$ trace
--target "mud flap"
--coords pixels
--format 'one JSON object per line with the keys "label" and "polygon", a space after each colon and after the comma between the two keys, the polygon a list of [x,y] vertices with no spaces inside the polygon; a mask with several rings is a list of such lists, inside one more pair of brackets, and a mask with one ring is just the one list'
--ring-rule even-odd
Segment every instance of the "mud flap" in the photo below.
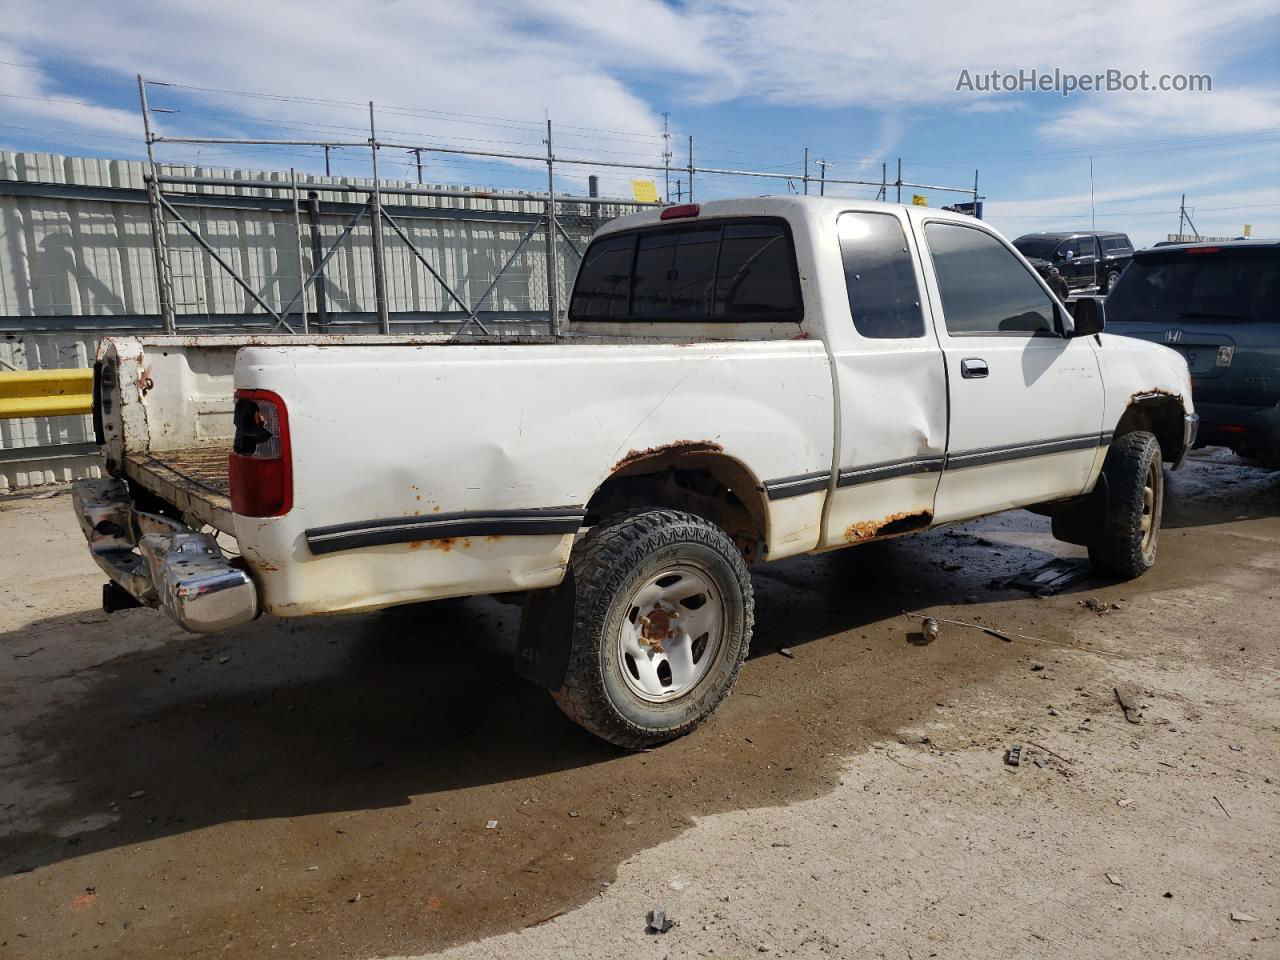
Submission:
{"label": "mud flap", "polygon": [[575,583],[572,567],[569,567],[561,584],[554,588],[532,592],[525,601],[519,633],[513,659],[515,671],[527,679],[549,690],[558,690],[563,684],[568,665],[572,636],[575,599]]}
{"label": "mud flap", "polygon": [[1056,540],[1087,547],[1099,545],[1103,534],[1109,496],[1109,488],[1105,474],[1100,474],[1094,488],[1089,494],[1056,506],[1052,510],[1052,534]]}

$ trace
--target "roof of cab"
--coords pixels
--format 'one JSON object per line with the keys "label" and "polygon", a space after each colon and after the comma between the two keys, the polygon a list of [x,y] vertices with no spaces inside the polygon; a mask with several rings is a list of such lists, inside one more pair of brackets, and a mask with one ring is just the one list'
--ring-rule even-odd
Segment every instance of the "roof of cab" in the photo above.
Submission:
{"label": "roof of cab", "polygon": [[800,195],[781,195],[712,200],[694,203],[699,209],[695,216],[661,221],[661,212],[664,208],[652,208],[615,219],[599,228],[596,236],[663,223],[676,226],[713,218],[732,217],[770,216],[798,219],[818,217],[851,210],[868,211],[899,212],[903,210],[925,210],[941,219],[952,219],[962,222],[972,222],[975,218],[951,211],[848,197],[824,197]]}

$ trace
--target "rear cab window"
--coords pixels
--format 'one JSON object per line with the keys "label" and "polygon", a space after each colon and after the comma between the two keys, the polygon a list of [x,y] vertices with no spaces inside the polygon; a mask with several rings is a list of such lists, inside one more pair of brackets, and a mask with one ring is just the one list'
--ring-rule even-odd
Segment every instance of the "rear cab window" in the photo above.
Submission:
{"label": "rear cab window", "polygon": [[597,238],[590,244],[578,274],[570,304],[570,322],[741,322],[799,323],[804,316],[793,238],[786,222],[776,218],[725,218],[645,227]]}

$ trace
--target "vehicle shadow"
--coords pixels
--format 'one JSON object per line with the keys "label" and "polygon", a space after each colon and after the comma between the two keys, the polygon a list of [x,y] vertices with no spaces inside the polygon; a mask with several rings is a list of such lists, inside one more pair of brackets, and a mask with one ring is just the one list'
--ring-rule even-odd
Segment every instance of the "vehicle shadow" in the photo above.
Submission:
{"label": "vehicle shadow", "polygon": [[[564,717],[545,691],[514,675],[510,663],[520,611],[483,597],[355,616],[260,621],[227,634],[136,648],[96,665],[37,678],[62,690],[42,711],[26,711],[10,726],[21,747],[0,788],[0,870],[8,873],[236,820],[282,818],[406,805],[413,799],[623,760],[627,755],[596,739]],[[1040,551],[1017,548],[992,559],[971,535],[939,532],[758,568],[755,656],[862,628],[907,609],[965,601],[998,567],[1005,572],[1049,559]],[[85,629],[86,612],[50,618],[0,637],[0,651],[24,645],[93,644],[95,632],[117,631],[126,641],[154,611],[131,611]],[[908,644],[905,620],[902,637],[878,671],[920,652]],[[960,570],[946,557],[970,554]]]}

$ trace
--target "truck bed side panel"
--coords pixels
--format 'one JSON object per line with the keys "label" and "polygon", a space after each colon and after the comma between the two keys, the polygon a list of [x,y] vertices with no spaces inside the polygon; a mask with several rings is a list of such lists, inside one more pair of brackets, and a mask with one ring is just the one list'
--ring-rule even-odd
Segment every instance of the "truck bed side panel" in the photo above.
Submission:
{"label": "truck bed side panel", "polygon": [[[259,573],[267,610],[280,615],[367,608],[458,594],[538,588],[560,582],[574,535],[566,532],[512,534],[509,514],[581,513],[597,488],[627,459],[674,444],[695,444],[740,461],[761,486],[767,482],[830,471],[833,430],[832,386],[825,349],[813,340],[732,343],[411,347],[248,347],[240,353],[235,386],[269,389],[281,394],[290,410],[295,506],[287,516],[269,519],[234,518],[241,551]],[[809,551],[816,545],[825,490],[769,500],[769,557]],[[460,517],[470,535],[371,545],[348,533],[400,522],[410,525],[433,516]],[[318,554],[308,545],[307,530],[337,528],[336,549]],[[494,521],[501,532],[481,536],[467,518]]]}

